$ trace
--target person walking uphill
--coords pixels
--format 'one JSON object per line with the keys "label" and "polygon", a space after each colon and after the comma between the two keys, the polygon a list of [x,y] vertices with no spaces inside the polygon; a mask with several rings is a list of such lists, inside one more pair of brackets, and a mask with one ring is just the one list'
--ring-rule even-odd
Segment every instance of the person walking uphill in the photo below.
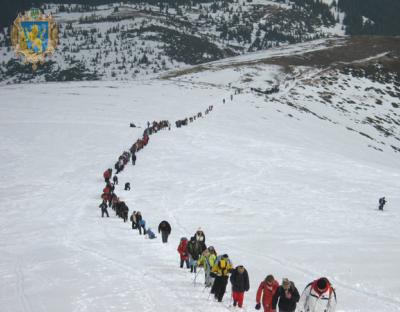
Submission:
{"label": "person walking uphill", "polygon": [[215,254],[210,252],[208,248],[203,251],[203,252],[197,263],[197,265],[203,268],[205,275],[205,287],[211,287],[213,282],[213,280],[210,274],[211,272],[211,268],[212,268],[214,264],[216,259],[216,255]]}
{"label": "person walking uphill", "polygon": [[385,197],[381,197],[383,198],[380,198],[378,204],[379,202],[379,206],[378,209],[383,211],[383,208],[386,203]]}
{"label": "person walking uphill", "polygon": [[195,237],[193,236],[188,243],[187,248],[189,256],[190,267],[191,269],[191,273],[196,273],[197,262],[199,258],[202,253],[206,248],[206,246],[201,242],[197,241]]}
{"label": "person walking uphill", "polygon": [[293,282],[289,281],[289,279],[285,278],[282,280],[282,284],[277,291],[273,297],[272,304],[272,309],[275,310],[278,302],[279,312],[295,312],[296,308],[296,305],[300,298],[299,293]]}
{"label": "person walking uphill", "polygon": [[228,282],[228,278],[229,274],[233,268],[230,260],[227,254],[225,254],[220,257],[218,257],[212,269],[212,274],[211,272],[212,277],[216,277],[210,293],[213,293],[215,298],[220,302],[221,302],[226,290],[226,287]]}
{"label": "person walking uphill", "polygon": [[106,200],[103,200],[101,204],[100,203],[99,208],[101,208],[102,216],[103,219],[104,215],[105,213],[108,218],[109,216],[107,209],[107,204]]}
{"label": "person walking uphill", "polygon": [[334,312],[336,307],[336,294],[328,279],[324,277],[322,277],[316,280],[315,280],[307,285],[302,294],[299,302],[298,309],[299,312]]}
{"label": "person walking uphill", "polygon": [[143,230],[143,234],[146,235],[145,221],[142,216],[140,211],[137,211],[136,214],[136,221],[137,229],[139,230],[139,234],[142,235],[142,228]]}
{"label": "person walking uphill", "polygon": [[231,275],[230,277],[230,281],[232,285],[232,288],[233,306],[239,305],[238,306],[240,309],[243,305],[244,296],[244,292],[249,290],[250,287],[249,282],[249,277],[247,271],[244,267],[243,265],[239,265],[233,270]]}
{"label": "person walking uphill", "polygon": [[111,177],[112,173],[112,169],[110,168],[109,168],[103,173],[103,176],[105,180],[106,183],[108,183]]}
{"label": "person walking uphill", "polygon": [[161,222],[160,223],[158,229],[158,233],[161,233],[162,237],[162,241],[163,243],[167,243],[168,239],[168,235],[169,236],[171,232],[171,228],[170,224],[166,221],[165,220]]}
{"label": "person walking uphill", "polygon": [[180,268],[183,268],[184,261],[186,264],[186,268],[189,268],[189,255],[187,249],[187,247],[188,241],[186,237],[182,237],[178,246],[177,250],[180,256]]}
{"label": "person walking uphill", "polygon": [[199,227],[196,232],[194,236],[197,242],[198,241],[202,243],[205,244],[205,235],[202,229],[200,228],[202,227]]}
{"label": "person walking uphill", "polygon": [[135,153],[133,151],[131,156],[132,164],[133,165],[135,165],[136,161],[137,158]]}
{"label": "person walking uphill", "polygon": [[279,283],[274,279],[273,275],[268,275],[263,282],[260,283],[256,296],[256,300],[257,304],[256,303],[255,309],[258,310],[261,308],[261,303],[265,312],[275,312],[272,307],[272,303],[273,297],[279,287]]}

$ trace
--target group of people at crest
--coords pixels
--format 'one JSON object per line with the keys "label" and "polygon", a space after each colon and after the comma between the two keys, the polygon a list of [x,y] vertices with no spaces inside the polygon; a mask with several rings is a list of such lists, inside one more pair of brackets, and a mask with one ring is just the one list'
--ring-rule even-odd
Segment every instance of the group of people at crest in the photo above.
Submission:
{"label": "group of people at crest", "polygon": [[[194,283],[196,280],[201,268],[204,272],[205,278],[204,287],[211,288],[210,292],[217,301],[221,302],[224,296],[229,280],[231,284],[233,305],[242,308],[244,299],[244,293],[250,289],[249,276],[246,269],[242,264],[234,267],[228,255],[226,254],[218,255],[213,246],[206,246],[204,231],[200,227],[189,241],[186,237],[182,237],[178,246],[177,250],[180,256],[180,267],[190,269],[191,273],[195,274]],[[336,305],[336,294],[329,280],[325,277],[318,278],[307,285],[303,291],[301,297],[294,283],[287,278],[283,278],[281,286],[271,273],[259,284],[255,300],[256,302],[255,309],[259,310],[263,307],[264,312],[334,312]]]}

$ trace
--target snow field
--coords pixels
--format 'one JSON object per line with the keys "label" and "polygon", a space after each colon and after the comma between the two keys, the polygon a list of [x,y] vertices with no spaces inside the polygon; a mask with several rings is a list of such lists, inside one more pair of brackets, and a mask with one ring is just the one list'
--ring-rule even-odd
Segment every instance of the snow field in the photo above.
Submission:
{"label": "snow field", "polygon": [[[294,281],[300,292],[308,282],[325,274],[338,290],[338,311],[399,311],[400,302],[396,271],[399,258],[398,204],[399,172],[398,160],[392,152],[380,153],[368,147],[359,136],[309,115],[301,115],[278,103],[266,103],[248,92],[228,99],[233,90],[199,83],[154,81],[132,83],[101,82],[13,86],[0,88],[1,102],[0,107],[1,167],[6,183],[0,189],[2,201],[0,248],[2,257],[0,268],[0,305],[7,311],[151,311],[222,311],[229,303],[229,288],[222,305],[207,299],[208,294],[202,291],[200,274],[198,286],[194,287],[191,274],[179,269],[177,246],[181,236],[191,236],[200,225],[205,232],[207,245],[214,245],[218,253],[228,253],[234,265],[243,264],[249,272],[251,289],[245,296],[245,307],[252,309],[258,284],[270,272],[277,278],[287,277]],[[128,166],[119,175],[119,188],[115,191],[128,205],[131,211],[140,210],[149,227],[156,230],[160,221],[166,218],[173,228],[168,245],[140,237],[111,212],[109,219],[100,219],[100,193],[103,186],[102,172],[113,165],[120,153],[128,148],[140,136],[147,121],[167,119],[171,122],[204,111],[211,104],[215,109],[206,117],[179,129],[164,130],[150,137],[149,145],[138,153],[136,167]],[[376,211],[377,199],[385,194],[389,202],[383,213]],[[122,185],[129,181],[132,187],[130,192],[122,191]],[[135,122],[141,129],[129,128],[129,122]],[[298,118],[287,117],[290,112]]]}

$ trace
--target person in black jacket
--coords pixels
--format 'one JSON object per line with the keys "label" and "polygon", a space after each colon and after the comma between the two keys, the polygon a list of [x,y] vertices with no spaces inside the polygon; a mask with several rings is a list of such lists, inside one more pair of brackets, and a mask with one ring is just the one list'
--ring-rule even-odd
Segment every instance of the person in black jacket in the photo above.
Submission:
{"label": "person in black jacket", "polygon": [[383,211],[383,208],[386,203],[385,197],[383,197],[379,199],[379,207],[378,209]]}
{"label": "person in black jacket", "polygon": [[161,233],[162,237],[162,241],[163,243],[167,243],[168,239],[168,235],[169,236],[171,232],[171,228],[170,224],[166,221],[164,219],[159,225],[158,229],[158,233],[162,232]]}
{"label": "person in black jacket", "polygon": [[249,279],[247,271],[242,265],[238,265],[232,272],[230,277],[230,281],[232,285],[232,288],[233,306],[239,305],[237,306],[241,308],[243,304],[244,296],[244,292],[249,290],[250,286],[249,283]]}
{"label": "person in black jacket", "polygon": [[202,253],[206,248],[205,244],[199,241],[198,242],[194,236],[193,235],[187,245],[187,250],[188,250],[191,273],[196,273],[197,263],[198,260]]}
{"label": "person in black jacket", "polygon": [[131,156],[132,164],[133,165],[135,165],[136,161],[137,157],[136,159],[136,154],[133,152]]}
{"label": "person in black jacket", "polygon": [[300,298],[299,292],[292,281],[290,281],[285,277],[282,281],[282,285],[279,287],[274,296],[272,302],[272,309],[275,310],[278,302],[279,312],[294,312],[296,309],[296,305]]}
{"label": "person in black jacket", "polygon": [[107,209],[107,204],[105,200],[103,200],[103,201],[99,206],[99,208],[101,208],[102,216],[103,218],[105,213],[108,218],[109,216]]}

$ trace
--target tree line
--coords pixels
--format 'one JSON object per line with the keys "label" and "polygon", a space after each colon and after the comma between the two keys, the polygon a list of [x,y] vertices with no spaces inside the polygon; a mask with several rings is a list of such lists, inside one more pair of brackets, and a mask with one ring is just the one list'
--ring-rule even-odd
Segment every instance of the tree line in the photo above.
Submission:
{"label": "tree line", "polygon": [[396,0],[338,0],[338,6],[341,11],[345,12],[346,16],[343,23],[346,25],[346,32],[351,35],[360,34],[385,35],[400,35],[400,20],[398,16],[400,9],[400,1]]}
{"label": "tree line", "polygon": [[[346,27],[346,32],[351,35],[365,34],[380,35],[400,35],[400,20],[397,15],[400,10],[400,0],[335,0],[332,5],[345,13],[344,23]],[[49,3],[49,0],[13,0],[2,6],[0,13],[0,30],[12,24],[18,13],[29,9],[33,7],[40,7],[45,3]],[[335,19],[332,14],[328,6],[320,0],[277,0],[277,2],[283,2],[290,3],[295,6],[302,7],[311,12],[316,16],[321,16],[325,23],[334,23]],[[87,6],[95,6],[104,4],[115,3],[115,0],[53,0],[52,3],[61,4],[79,4]],[[213,0],[164,0],[161,2],[174,8],[180,5],[191,5],[208,2],[216,2]],[[162,3],[158,0],[131,0],[122,2],[137,3],[146,3],[158,6]],[[224,2],[233,2],[233,0],[225,0]]]}

